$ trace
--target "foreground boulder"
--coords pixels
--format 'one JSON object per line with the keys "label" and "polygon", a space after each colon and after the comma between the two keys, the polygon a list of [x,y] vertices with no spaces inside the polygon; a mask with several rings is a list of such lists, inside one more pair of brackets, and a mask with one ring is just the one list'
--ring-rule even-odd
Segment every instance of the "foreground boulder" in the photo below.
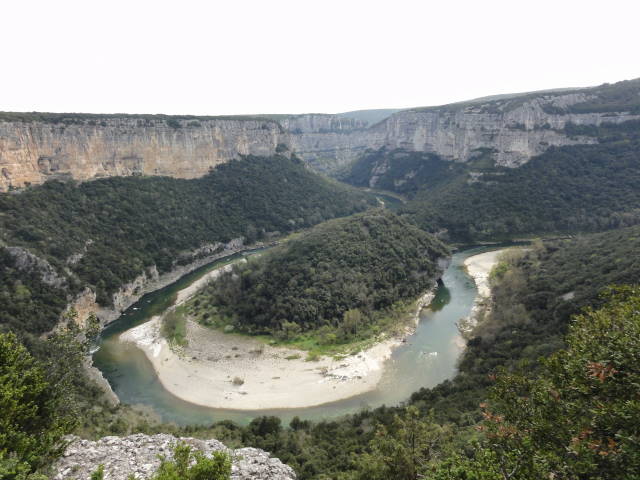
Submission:
{"label": "foreground boulder", "polygon": [[232,456],[233,462],[231,480],[295,480],[296,476],[292,468],[284,464],[278,458],[272,458],[268,452],[255,448],[229,449],[217,440],[202,440],[191,438],[177,438],[168,434],[147,435],[136,434],[125,437],[109,436],[96,441],[83,440],[77,437],[70,437],[71,442],[60,459],[55,464],[52,478],[56,480],[86,480],[100,465],[104,465],[105,480],[126,480],[132,473],[136,479],[146,479],[151,477],[160,464],[159,454],[171,458],[173,454],[173,448],[179,440],[208,455],[215,451],[225,451]]}

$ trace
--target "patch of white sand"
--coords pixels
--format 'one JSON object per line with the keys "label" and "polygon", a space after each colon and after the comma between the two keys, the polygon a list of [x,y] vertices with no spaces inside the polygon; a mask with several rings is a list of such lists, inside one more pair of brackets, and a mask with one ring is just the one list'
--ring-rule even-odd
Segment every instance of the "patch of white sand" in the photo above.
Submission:
{"label": "patch of white sand", "polygon": [[[351,397],[374,389],[382,377],[385,361],[389,359],[394,349],[415,331],[415,326],[400,336],[385,339],[365,351],[341,358],[322,357],[319,361],[306,361],[307,352],[294,349],[270,346],[249,337],[229,334],[206,328],[194,322],[187,321],[188,347],[177,354],[160,334],[160,317],[155,317],[148,322],[121,334],[120,339],[133,343],[144,352],[151,362],[162,385],[175,396],[188,402],[209,407],[244,410],[309,407]],[[414,316],[416,325],[422,308],[430,303],[434,294],[430,292],[417,301]]]}

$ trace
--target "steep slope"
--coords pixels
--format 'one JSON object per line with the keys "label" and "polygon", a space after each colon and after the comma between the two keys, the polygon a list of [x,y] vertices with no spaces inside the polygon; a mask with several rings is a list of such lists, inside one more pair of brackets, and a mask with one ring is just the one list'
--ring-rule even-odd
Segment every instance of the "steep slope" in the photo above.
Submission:
{"label": "steep slope", "polygon": [[[276,157],[250,157],[225,164],[200,179],[184,180],[161,177],[105,179],[81,184],[50,182],[19,194],[0,194],[0,245],[20,248],[4,248],[2,254],[3,302],[9,304],[20,296],[35,300],[48,294],[30,296],[29,287],[40,291],[49,279],[49,287],[75,294],[88,287],[83,299],[91,303],[95,301],[105,307],[123,308],[151,282],[156,281],[163,274],[262,239],[267,240],[277,234],[303,228],[337,216],[344,216],[367,208],[372,200],[348,187],[326,180],[309,171],[297,158]],[[38,285],[28,281],[35,269],[42,280]],[[52,327],[50,314],[48,322],[38,321],[41,331]],[[6,323],[28,321],[16,317]],[[26,291],[16,283],[30,284]],[[14,311],[3,306],[4,313]],[[29,260],[35,254],[39,259]]]}
{"label": "steep slope", "polygon": [[640,222],[640,122],[628,122],[620,125],[606,125],[599,128],[574,126],[564,131],[570,134],[575,131],[592,136],[596,144],[551,148],[518,169],[499,168],[473,163],[456,176],[431,188],[425,183],[405,209],[424,228],[446,229],[451,239],[467,241],[483,239],[507,238],[517,235],[536,233],[563,233],[597,231],[626,226]]}
{"label": "steep slope", "polygon": [[50,178],[83,180],[111,176],[152,175],[172,176],[179,178],[196,178],[205,175],[211,168],[243,155],[273,155],[278,144],[284,141],[281,127],[272,120],[248,117],[233,118],[100,115],[70,114],[16,114],[0,113],[0,191],[29,184],[39,184]]}
{"label": "steep slope", "polygon": [[349,169],[336,175],[339,180],[360,187],[366,187],[384,190],[401,194],[411,198],[422,190],[429,190],[460,176],[466,172],[465,166],[461,164],[444,160],[435,154],[431,153],[407,151],[402,149],[390,150],[383,148],[376,151],[368,151],[352,164]]}
{"label": "steep slope", "polygon": [[385,130],[387,148],[403,148],[416,151],[432,152],[448,160],[466,162],[481,154],[487,148],[497,166],[516,167],[528,161],[531,157],[544,152],[549,147],[595,142],[593,138],[566,135],[562,130],[568,125],[599,125],[603,123],[619,123],[640,118],[640,79],[615,84],[574,91],[566,91],[527,95],[490,101],[480,101],[409,110],[394,115],[377,128]]}
{"label": "steep slope", "polygon": [[599,125],[604,122],[617,123],[640,118],[639,97],[640,79],[592,88],[542,92],[466,102],[443,106],[400,111],[371,126],[365,111],[331,115],[318,114],[229,117],[195,117],[191,116],[0,113],[0,191],[41,183],[50,178],[70,178],[85,180],[107,176],[150,175],[166,175],[181,178],[201,177],[212,167],[243,155],[270,155],[288,147],[318,171],[332,174],[341,170],[369,149],[377,150],[383,147],[435,154],[448,161],[466,162],[488,152],[497,165],[515,167],[554,146],[594,143],[596,139],[586,136],[569,136],[562,130],[568,125]]}
{"label": "steep slope", "polygon": [[481,99],[436,107],[419,108],[400,111],[381,122],[364,130],[356,130],[331,137],[323,137],[316,134],[292,137],[292,145],[306,160],[330,173],[338,172],[355,160],[368,149],[375,150],[385,147],[389,150],[402,149],[408,151],[432,153],[447,161],[467,162],[488,154],[491,161],[498,166],[516,167],[525,163],[532,157],[544,152],[551,146],[562,146],[597,142],[593,137],[567,135],[563,130],[568,125],[599,125],[603,123],[619,123],[640,118],[640,78],[615,84],[583,89],[537,92],[528,94],[499,96],[493,99]]}
{"label": "steep slope", "polygon": [[[405,417],[408,407],[419,408],[419,419],[427,423],[442,449],[468,453],[469,438],[477,438],[476,423],[483,420],[479,405],[485,400],[494,374],[502,367],[512,370],[522,360],[528,360],[535,375],[537,361],[564,347],[564,338],[571,316],[585,306],[600,307],[605,300],[598,294],[609,285],[640,282],[640,264],[637,259],[637,252],[640,247],[640,226],[603,233],[586,235],[566,240],[549,241],[532,245],[526,254],[511,255],[500,264],[492,278],[492,305],[490,317],[468,342],[456,377],[431,389],[423,389],[415,393],[405,406],[368,409],[341,419],[312,422],[293,419],[290,429],[281,428],[279,419],[272,417],[255,419],[239,433],[238,428],[222,424],[202,428],[198,436],[206,438],[214,433],[222,440],[241,438],[244,444],[266,449],[293,467],[301,479],[335,478],[357,468],[356,458],[361,458],[371,442],[378,438],[387,439],[394,432],[395,416]],[[382,424],[388,429],[384,436],[376,434],[375,424]],[[433,429],[431,422],[442,425],[445,430]],[[419,431],[419,427],[409,431]]]}

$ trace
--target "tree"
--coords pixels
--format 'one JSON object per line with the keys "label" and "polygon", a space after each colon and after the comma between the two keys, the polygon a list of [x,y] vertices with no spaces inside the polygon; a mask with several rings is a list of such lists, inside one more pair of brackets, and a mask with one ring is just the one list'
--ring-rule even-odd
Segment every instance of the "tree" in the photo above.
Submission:
{"label": "tree", "polygon": [[0,461],[3,469],[7,469],[10,463],[14,464],[12,472],[5,472],[3,478],[18,478],[45,465],[59,454],[64,446],[62,437],[71,431],[75,423],[71,415],[61,414],[65,397],[64,392],[59,386],[48,382],[48,373],[43,365],[36,361],[12,333],[0,334],[0,413]]}
{"label": "tree", "polygon": [[520,373],[502,372],[492,392],[490,404],[483,404],[485,420],[480,429],[485,432],[486,440],[464,473],[441,478],[532,479],[548,478],[563,479],[607,479],[634,480],[640,470],[640,339],[640,286],[611,289],[607,294],[608,304],[597,310],[590,309],[574,318],[567,340],[567,349],[559,352],[543,362],[543,371],[535,379]]}
{"label": "tree", "polygon": [[423,478],[440,454],[440,447],[451,434],[449,427],[435,424],[431,415],[423,418],[416,407],[408,407],[403,416],[395,415],[393,422],[388,427],[380,425],[370,446],[371,451],[360,456],[358,460],[358,472],[356,478],[360,480],[417,480]]}
{"label": "tree", "polygon": [[212,457],[207,457],[201,452],[197,451],[193,452],[190,446],[183,443],[178,443],[174,449],[174,460],[169,460],[162,457],[160,466],[152,478],[152,480],[229,480],[231,473],[231,460],[228,454],[219,451],[213,452]]}

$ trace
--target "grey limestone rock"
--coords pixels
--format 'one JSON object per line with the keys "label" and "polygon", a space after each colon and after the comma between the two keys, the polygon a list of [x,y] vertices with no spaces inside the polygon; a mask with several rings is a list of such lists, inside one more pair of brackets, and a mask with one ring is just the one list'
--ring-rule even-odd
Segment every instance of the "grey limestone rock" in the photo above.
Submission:
{"label": "grey limestone rock", "polygon": [[295,480],[296,476],[292,468],[282,463],[279,459],[271,457],[269,453],[255,448],[229,449],[216,439],[202,440],[191,438],[177,438],[168,434],[160,434],[152,435],[136,434],[125,437],[109,436],[96,441],[85,440],[77,437],[69,437],[70,442],[63,455],[54,466],[52,478],[56,480],[86,480],[100,465],[104,465],[105,480],[125,480],[131,475],[140,480],[150,478],[160,464],[160,455],[171,458],[174,445],[181,441],[208,455],[216,451],[224,451],[230,454],[233,460],[231,480]]}

